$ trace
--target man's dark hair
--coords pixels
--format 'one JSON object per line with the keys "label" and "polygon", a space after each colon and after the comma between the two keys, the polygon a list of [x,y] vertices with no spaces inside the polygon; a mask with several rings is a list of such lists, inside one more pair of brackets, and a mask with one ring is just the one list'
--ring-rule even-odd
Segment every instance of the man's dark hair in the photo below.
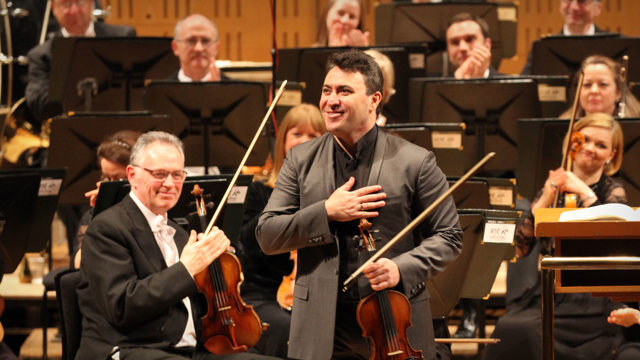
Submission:
{"label": "man's dark hair", "polygon": [[[384,85],[382,72],[375,59],[361,51],[355,50],[348,50],[343,52],[337,52],[331,55],[327,61],[326,72],[328,73],[332,68],[337,67],[341,70],[347,72],[358,72],[362,74],[364,79],[367,95],[370,95],[376,92],[380,92],[382,95]],[[376,115],[380,114],[382,107],[382,100],[376,110]]]}
{"label": "man's dark hair", "polygon": [[459,13],[453,16],[449,21],[446,28],[448,30],[451,25],[462,22],[467,21],[472,21],[476,22],[479,26],[481,30],[483,37],[486,39],[490,38],[489,33],[489,26],[485,19],[481,17],[464,12],[463,13]]}

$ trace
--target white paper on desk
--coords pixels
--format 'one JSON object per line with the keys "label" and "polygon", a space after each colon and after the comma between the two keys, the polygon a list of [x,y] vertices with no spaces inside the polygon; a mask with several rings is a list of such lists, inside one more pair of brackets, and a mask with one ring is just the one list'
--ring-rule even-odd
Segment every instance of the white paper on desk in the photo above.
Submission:
{"label": "white paper on desk", "polygon": [[634,210],[626,204],[610,203],[581,209],[563,212],[558,219],[559,222],[578,221],[640,221],[640,208]]}
{"label": "white paper on desk", "polygon": [[230,204],[243,204],[245,201],[246,195],[248,190],[248,186],[234,186],[231,191],[229,195],[228,202]]}

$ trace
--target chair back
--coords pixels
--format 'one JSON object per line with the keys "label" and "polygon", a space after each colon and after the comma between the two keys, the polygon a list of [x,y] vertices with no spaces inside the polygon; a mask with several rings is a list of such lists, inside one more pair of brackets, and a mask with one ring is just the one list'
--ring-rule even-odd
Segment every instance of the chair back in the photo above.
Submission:
{"label": "chair back", "polygon": [[68,269],[58,274],[55,278],[55,287],[59,308],[61,324],[60,329],[62,337],[62,360],[73,360],[80,345],[81,334],[82,330],[82,315],[79,309],[76,287],[80,280],[80,272],[76,269]]}

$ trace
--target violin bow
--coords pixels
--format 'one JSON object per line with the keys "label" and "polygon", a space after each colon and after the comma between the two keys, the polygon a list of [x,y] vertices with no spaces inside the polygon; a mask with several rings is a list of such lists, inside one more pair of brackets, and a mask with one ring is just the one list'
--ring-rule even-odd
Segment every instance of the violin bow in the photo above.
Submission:
{"label": "violin bow", "polygon": [[495,151],[488,154],[466,173],[443,194],[437,199],[427,208],[413,220],[387,243],[374,254],[351,275],[343,283],[343,291],[347,290],[353,280],[361,274],[365,267],[374,262],[387,252],[393,246],[426,219],[426,217],[461,185],[471,176],[476,172],[490,159],[495,155]]}
{"label": "violin bow", "polygon": [[[578,84],[574,98],[574,103],[573,103],[571,116],[568,131],[568,141],[564,145],[563,158],[562,156],[561,168],[570,171],[570,169],[566,169],[570,150],[571,146],[571,135],[573,132],[574,125],[577,114],[578,107],[580,94],[583,84],[584,74],[581,70],[578,80]],[[560,191],[556,188],[553,202],[552,207],[556,208],[558,203]]]}
{"label": "violin bow", "polygon": [[619,118],[624,118],[626,110],[626,101],[627,85],[629,65],[629,55],[624,55],[622,59],[622,63],[620,73],[621,81],[622,85],[621,94],[621,99],[618,106],[619,108],[618,114],[617,114]]}
{"label": "violin bow", "polygon": [[261,123],[254,136],[252,141],[249,146],[226,190],[204,233],[206,235],[210,232],[217,220],[236,182],[238,177],[259,137],[270,116],[283,93],[288,80],[284,80],[281,85]]}

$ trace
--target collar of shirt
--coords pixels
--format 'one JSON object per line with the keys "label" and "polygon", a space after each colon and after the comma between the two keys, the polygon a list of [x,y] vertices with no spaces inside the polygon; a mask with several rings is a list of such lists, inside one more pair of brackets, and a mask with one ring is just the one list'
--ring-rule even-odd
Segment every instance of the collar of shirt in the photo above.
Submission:
{"label": "collar of shirt", "polygon": [[162,216],[164,219],[164,224],[168,223],[167,222],[167,215],[166,213],[162,215],[158,215],[154,213],[144,205],[134,193],[132,190],[129,194],[132,199],[136,204],[143,214],[149,225],[152,229],[153,229],[152,225],[154,221],[157,216]]}
{"label": "collar of shirt", "polygon": [[584,34],[572,34],[567,25],[564,25],[563,28],[563,34],[567,36],[578,35],[595,35],[595,25],[592,23],[588,29]]}
{"label": "collar of shirt", "polygon": [[[88,27],[83,36],[84,37],[96,37],[95,29],[94,24],[95,23],[91,22]],[[72,36],[65,28],[61,28],[61,32],[63,37],[67,38],[68,37],[72,37]]]}
{"label": "collar of shirt", "polygon": [[182,68],[181,68],[178,73],[178,80],[181,82],[202,82],[209,81],[211,75],[208,72],[202,79],[198,80],[195,80],[191,78],[185,74]]}
{"label": "collar of shirt", "polygon": [[360,138],[356,144],[356,151],[352,158],[351,155],[353,155],[348,153],[338,144],[338,140],[334,137],[334,142],[336,149],[339,149],[339,152],[344,155],[347,160],[350,161],[357,160],[361,158],[363,154],[363,151],[365,151],[375,144],[377,137],[378,126],[374,125],[367,133]]}

